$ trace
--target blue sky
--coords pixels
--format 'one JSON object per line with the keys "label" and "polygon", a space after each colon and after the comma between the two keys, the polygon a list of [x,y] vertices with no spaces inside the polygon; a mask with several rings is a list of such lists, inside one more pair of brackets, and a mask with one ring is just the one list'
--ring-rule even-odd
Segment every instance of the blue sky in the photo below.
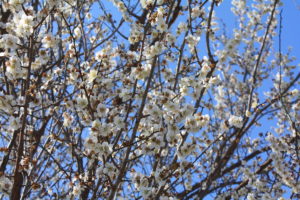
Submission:
{"label": "blue sky", "polygon": [[292,55],[296,56],[298,58],[297,61],[299,61],[300,47],[300,38],[299,40],[300,32],[300,22],[299,24],[300,16],[300,1],[298,0],[285,0],[284,3],[282,16],[283,18],[282,42],[283,50],[285,50],[288,46],[292,46],[293,48]]}

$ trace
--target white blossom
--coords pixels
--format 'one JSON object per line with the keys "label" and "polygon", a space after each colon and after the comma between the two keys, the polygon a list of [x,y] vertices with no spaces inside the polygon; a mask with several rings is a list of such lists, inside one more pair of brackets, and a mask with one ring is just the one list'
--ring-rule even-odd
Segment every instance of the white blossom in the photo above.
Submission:
{"label": "white blossom", "polygon": [[243,118],[239,116],[237,116],[231,115],[228,121],[229,123],[229,125],[234,126],[238,128],[241,128],[243,125]]}

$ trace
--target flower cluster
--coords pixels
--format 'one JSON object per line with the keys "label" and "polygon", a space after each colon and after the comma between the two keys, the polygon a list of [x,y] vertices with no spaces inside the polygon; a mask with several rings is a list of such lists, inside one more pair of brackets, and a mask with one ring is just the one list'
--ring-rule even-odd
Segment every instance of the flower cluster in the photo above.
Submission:
{"label": "flower cluster", "polygon": [[1,131],[0,162],[0,193],[12,199],[160,199],[166,200],[185,199],[204,199],[209,196],[216,199],[278,199],[290,193],[292,199],[300,196],[299,179],[299,122],[300,117],[299,66],[294,66],[298,58],[292,58],[292,50],[276,52],[274,40],[278,31],[280,0],[231,0],[231,9],[236,19],[233,28],[221,15],[221,8],[227,14],[227,5],[220,0],[198,1],[143,0],[139,1],[121,0],[86,1],[80,0],[50,0],[46,1],[8,0],[0,4],[0,127]]}

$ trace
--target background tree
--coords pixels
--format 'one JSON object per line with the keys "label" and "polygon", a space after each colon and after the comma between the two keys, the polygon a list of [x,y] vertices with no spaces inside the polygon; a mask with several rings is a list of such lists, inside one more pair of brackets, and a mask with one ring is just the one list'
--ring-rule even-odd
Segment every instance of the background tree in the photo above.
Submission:
{"label": "background tree", "polygon": [[[236,26],[232,34],[226,34],[226,28],[217,17],[216,9],[224,3],[220,0],[116,0],[112,1],[78,0],[2,0],[0,6],[1,19],[0,26],[0,112],[1,136],[0,189],[3,197],[15,200],[22,199],[200,199],[208,198],[223,199],[276,199],[286,197],[298,199],[300,194],[299,124],[300,116],[299,85],[300,69],[293,64],[296,59],[281,51],[281,23],[280,12],[281,2],[277,0],[232,0],[232,11],[236,17]],[[274,48],[278,43],[279,51]],[[279,36],[279,43],[274,42]]]}

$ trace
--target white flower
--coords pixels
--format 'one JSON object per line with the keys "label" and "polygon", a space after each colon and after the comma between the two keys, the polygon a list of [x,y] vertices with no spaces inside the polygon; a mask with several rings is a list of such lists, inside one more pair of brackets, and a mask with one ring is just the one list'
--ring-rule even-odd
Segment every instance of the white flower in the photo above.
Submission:
{"label": "white flower", "polygon": [[241,117],[236,116],[232,115],[231,115],[228,121],[229,123],[229,125],[234,126],[238,128],[241,128],[243,125],[243,118]]}
{"label": "white flower", "polygon": [[180,139],[180,135],[175,133],[171,131],[168,131],[167,134],[166,138],[168,142],[168,144],[171,148],[172,147],[178,144],[181,138]]}
{"label": "white flower", "polygon": [[41,66],[42,64],[41,59],[37,59],[32,63],[31,68],[33,70],[38,70]]}
{"label": "white flower", "polygon": [[249,117],[253,114],[251,112],[247,110],[246,112],[246,116]]}
{"label": "white flower", "polygon": [[103,50],[100,51],[95,53],[95,57],[96,61],[101,62],[101,61],[105,54],[105,51]]}
{"label": "white flower", "polygon": [[204,115],[200,115],[196,114],[195,116],[196,122],[197,120],[197,125],[198,127],[202,127],[206,125],[207,125],[208,121],[209,123],[210,118],[208,114]]}
{"label": "white flower", "polygon": [[88,100],[86,98],[78,97],[77,99],[77,103],[80,108],[85,108],[88,104]]}
{"label": "white flower", "polygon": [[186,127],[188,131],[193,132],[197,132],[199,129],[199,125],[198,127],[197,120],[196,121],[195,117],[191,116],[187,118],[185,123],[185,127]]}
{"label": "white flower", "polygon": [[186,23],[182,22],[180,22],[180,24],[178,26],[178,31],[176,32],[182,33],[180,32],[184,32],[188,30],[188,27]]}
{"label": "white flower", "polygon": [[24,3],[24,0],[9,0],[9,3],[10,5],[16,7],[14,6],[18,6]]}
{"label": "white flower", "polygon": [[295,97],[299,95],[299,90],[297,89],[295,89],[291,91],[292,96]]}
{"label": "white flower", "polygon": [[79,27],[76,27],[74,30],[74,34],[76,38],[79,38],[81,35],[81,31]]}
{"label": "white flower", "polygon": [[199,6],[197,6],[193,8],[192,9],[191,17],[194,18],[199,17],[202,13],[203,15],[203,11],[200,10]]}
{"label": "white flower", "polygon": [[0,192],[3,193],[10,194],[10,192],[12,188],[12,184],[11,180],[3,176],[1,176],[0,179]]}
{"label": "white flower", "polygon": [[126,10],[126,8],[123,2],[119,1],[117,4],[117,6],[121,12],[125,12]]}
{"label": "white flower", "polygon": [[108,107],[107,109],[106,105],[100,103],[100,105],[99,103],[96,109],[97,113],[97,115],[100,117],[105,117],[108,112]]}
{"label": "white flower", "polygon": [[166,36],[166,41],[170,44],[175,44],[176,40],[176,37],[170,33],[169,32]]}
{"label": "white flower", "polygon": [[55,47],[57,43],[55,38],[52,36],[54,35],[48,34],[42,39],[43,46],[46,48],[53,48]]}
{"label": "white flower", "polygon": [[182,113],[180,114],[184,117],[186,117],[192,115],[192,114],[194,110],[194,106],[190,104],[186,104],[188,105],[184,105],[180,112]]}
{"label": "white flower", "polygon": [[97,70],[93,69],[91,70],[90,71],[88,75],[88,82],[91,83],[97,78]]}
{"label": "white flower", "polygon": [[63,114],[64,119],[63,126],[67,127],[71,126],[72,122],[73,122],[73,118],[69,113],[65,112]]}
{"label": "white flower", "polygon": [[91,43],[94,43],[96,41],[96,37],[95,36],[91,36],[89,39]]}
{"label": "white flower", "polygon": [[200,76],[203,78],[207,76],[205,75],[209,74],[207,73],[211,71],[211,70],[210,66],[206,63],[204,63],[201,69]]}
{"label": "white flower", "polygon": [[81,188],[79,183],[78,185],[77,185],[73,187],[73,191],[72,192],[74,196],[76,196],[80,195],[81,191]]}
{"label": "white flower", "polygon": [[98,145],[97,148],[97,153],[99,153],[99,159],[102,159],[102,156],[106,156],[112,152],[112,145],[106,142],[101,143],[103,144],[96,144]]}
{"label": "white flower", "polygon": [[6,68],[7,66],[6,70],[8,74],[9,73],[14,77],[18,76],[17,75],[17,73],[19,73],[21,69],[21,64],[19,58],[15,57],[17,56],[12,56],[8,62],[6,62]]}
{"label": "white flower", "polygon": [[4,34],[6,35],[2,35],[0,41],[0,47],[2,48],[14,50],[18,47],[19,40],[18,38],[14,36],[9,34]]}
{"label": "white flower", "polygon": [[91,13],[87,13],[86,16],[86,17],[89,21],[92,17]]}
{"label": "white flower", "polygon": [[147,7],[153,5],[154,1],[155,0],[140,0],[140,3],[143,9],[147,9]]}
{"label": "white flower", "polygon": [[114,118],[114,123],[117,127],[121,129],[121,128],[125,128],[125,126],[124,119],[122,117],[118,116],[117,116],[115,117]]}
{"label": "white flower", "polygon": [[93,121],[92,124],[92,129],[100,130],[101,128],[101,122],[97,119]]}
{"label": "white flower", "polygon": [[14,30],[18,36],[22,37],[30,35],[33,32],[34,20],[33,16],[29,15],[24,14],[26,13],[20,12],[18,14],[14,15],[13,21],[14,21],[15,28]]}
{"label": "white flower", "polygon": [[[132,70],[131,76],[136,78],[139,79],[145,79],[149,74],[151,69],[151,65],[145,65],[141,67],[137,67]],[[158,52],[153,53],[155,54]],[[153,50],[155,49],[154,47]]]}
{"label": "white flower", "polygon": [[209,83],[213,85],[217,85],[220,81],[220,77],[218,76],[216,77],[211,77],[209,81]]}
{"label": "white flower", "polygon": [[191,52],[194,50],[194,46],[195,48],[200,40],[200,37],[197,37],[190,34],[191,35],[189,35],[185,38],[189,47]]}
{"label": "white flower", "polygon": [[167,31],[168,27],[168,26],[165,22],[164,20],[161,20],[158,22],[157,29],[159,32],[163,32]]}

